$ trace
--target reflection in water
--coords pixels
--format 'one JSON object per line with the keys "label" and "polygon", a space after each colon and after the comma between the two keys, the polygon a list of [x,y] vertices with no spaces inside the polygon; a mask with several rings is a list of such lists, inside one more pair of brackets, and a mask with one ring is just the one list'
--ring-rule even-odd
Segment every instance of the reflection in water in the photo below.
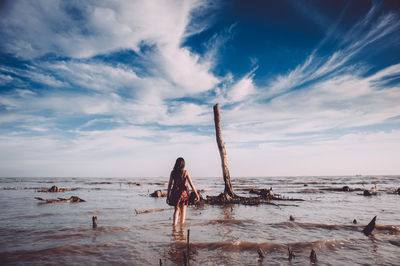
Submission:
{"label": "reflection in water", "polygon": [[[174,241],[177,242],[184,242],[186,241],[185,230],[185,222],[184,224],[180,224],[179,227],[177,225],[173,225],[172,236],[174,237]],[[178,229],[179,228],[179,231]]]}
{"label": "reflection in water", "polygon": [[185,261],[187,260],[187,247],[185,231],[185,223],[182,224],[176,225],[171,226],[173,227],[172,232],[173,242],[169,245],[167,255],[168,253],[169,260],[173,261],[175,264],[180,265],[185,265]]}
{"label": "reflection in water", "polygon": [[[223,241],[231,241],[233,242],[238,240],[232,237],[233,228],[232,226],[226,223],[224,224],[220,224],[218,225],[219,229],[218,231],[220,236],[222,237]],[[226,221],[230,221],[234,220],[233,217],[233,205],[222,205],[221,207],[220,205],[221,211],[221,213]]]}

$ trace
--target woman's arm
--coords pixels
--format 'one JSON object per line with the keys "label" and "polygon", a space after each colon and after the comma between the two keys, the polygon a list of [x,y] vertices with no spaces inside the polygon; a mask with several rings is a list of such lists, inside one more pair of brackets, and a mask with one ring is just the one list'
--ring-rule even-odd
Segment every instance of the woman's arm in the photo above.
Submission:
{"label": "woman's arm", "polygon": [[169,202],[171,190],[172,183],[173,179],[172,176],[172,172],[171,172],[168,184],[167,199],[167,203]]}
{"label": "woman's arm", "polygon": [[189,183],[192,188],[193,192],[194,191],[196,195],[196,201],[199,201],[200,199],[199,195],[191,179],[190,175],[188,171],[186,171],[187,173],[187,178]]}

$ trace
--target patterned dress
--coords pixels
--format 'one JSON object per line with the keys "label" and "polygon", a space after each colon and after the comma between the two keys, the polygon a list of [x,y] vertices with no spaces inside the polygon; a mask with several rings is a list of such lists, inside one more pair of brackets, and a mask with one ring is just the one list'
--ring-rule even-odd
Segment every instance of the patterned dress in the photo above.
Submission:
{"label": "patterned dress", "polygon": [[173,185],[171,191],[170,199],[169,201],[169,205],[174,206],[180,205],[183,204],[188,205],[189,191],[187,184],[187,172],[185,169],[182,174],[180,173],[175,173],[173,170],[171,174],[173,178]]}

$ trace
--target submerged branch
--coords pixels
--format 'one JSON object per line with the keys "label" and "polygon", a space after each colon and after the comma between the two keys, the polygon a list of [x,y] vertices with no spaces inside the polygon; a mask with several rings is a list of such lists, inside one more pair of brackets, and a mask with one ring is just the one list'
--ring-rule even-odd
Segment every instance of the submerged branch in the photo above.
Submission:
{"label": "submerged branch", "polygon": [[62,202],[73,203],[82,202],[86,202],[86,201],[76,196],[72,196],[68,199],[65,198],[49,199],[39,197],[35,197],[35,199],[47,202],[48,203],[55,203]]}
{"label": "submerged branch", "polygon": [[135,209],[135,213],[138,214],[150,213],[155,212],[159,212],[168,210],[172,210],[175,208],[162,208],[158,209],[151,209],[139,211]]}

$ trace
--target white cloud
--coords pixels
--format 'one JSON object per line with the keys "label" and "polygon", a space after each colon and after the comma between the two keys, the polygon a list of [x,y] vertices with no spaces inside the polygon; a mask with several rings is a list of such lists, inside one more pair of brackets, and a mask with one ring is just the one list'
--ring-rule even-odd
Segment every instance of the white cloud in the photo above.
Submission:
{"label": "white cloud", "polygon": [[[26,69],[22,69],[7,67],[0,66],[0,71],[2,71],[9,74],[5,75],[0,75],[0,79],[4,79],[4,81],[0,81],[0,83],[7,82],[7,83],[16,79],[10,76],[10,74],[17,76],[19,78],[28,78],[33,82],[41,84],[52,87],[62,87],[67,85],[67,84],[59,80],[53,76],[45,72],[37,67],[33,65],[28,65]],[[19,79],[17,84],[23,84],[23,82]],[[15,86],[15,84],[12,85]]]}
{"label": "white cloud", "polygon": [[135,72],[128,68],[123,66],[119,66],[113,67],[103,63],[97,62],[85,62],[63,61],[61,62],[41,64],[41,67],[48,72],[52,72],[56,75],[68,81],[75,86],[87,89],[105,92],[112,92],[125,87],[130,86],[140,80],[137,76]]}
{"label": "white cloud", "polygon": [[255,93],[255,88],[253,80],[254,76],[253,71],[252,72],[248,74],[237,82],[237,83],[232,86],[228,94],[229,99],[234,102],[245,100],[244,99]]}
{"label": "white cloud", "polygon": [[9,75],[4,75],[0,73],[0,86],[6,85],[6,84],[11,82],[12,80],[13,82],[13,78]]}
{"label": "white cloud", "polygon": [[211,107],[207,105],[203,105],[203,106],[191,103],[177,103],[176,105],[170,106],[168,114],[165,114],[163,120],[159,121],[160,124],[167,125],[198,125],[196,126],[208,125],[212,119]]}
{"label": "white cloud", "polygon": [[[151,59],[154,66],[159,73],[176,86],[176,90],[191,94],[208,90],[212,88],[218,83],[218,79],[210,73],[211,62],[200,59],[196,54],[192,54],[187,48],[181,46],[182,41],[188,36],[186,30],[192,16],[196,12],[202,12],[207,2],[201,1],[117,1],[113,2],[101,1],[91,1],[79,4],[61,1],[38,1],[34,3],[28,1],[20,0],[12,3],[7,11],[7,15],[1,20],[2,32],[7,37],[4,46],[7,51],[28,59],[42,56],[48,53],[54,53],[60,56],[79,58],[90,57],[95,55],[123,49],[132,49],[140,54],[140,48],[142,44],[154,45],[156,50]],[[36,78],[43,81],[50,77],[37,74]],[[94,89],[101,83],[91,83]],[[78,14],[70,14],[73,7]],[[46,82],[56,85],[52,79]]]}
{"label": "white cloud", "polygon": [[225,77],[221,79],[220,87],[216,89],[216,95],[213,100],[213,102],[217,102],[222,104],[241,103],[252,99],[250,98],[256,94],[258,89],[254,83],[255,72],[259,66],[255,66],[251,71],[241,78],[235,82],[234,77],[232,73],[228,73]]}

